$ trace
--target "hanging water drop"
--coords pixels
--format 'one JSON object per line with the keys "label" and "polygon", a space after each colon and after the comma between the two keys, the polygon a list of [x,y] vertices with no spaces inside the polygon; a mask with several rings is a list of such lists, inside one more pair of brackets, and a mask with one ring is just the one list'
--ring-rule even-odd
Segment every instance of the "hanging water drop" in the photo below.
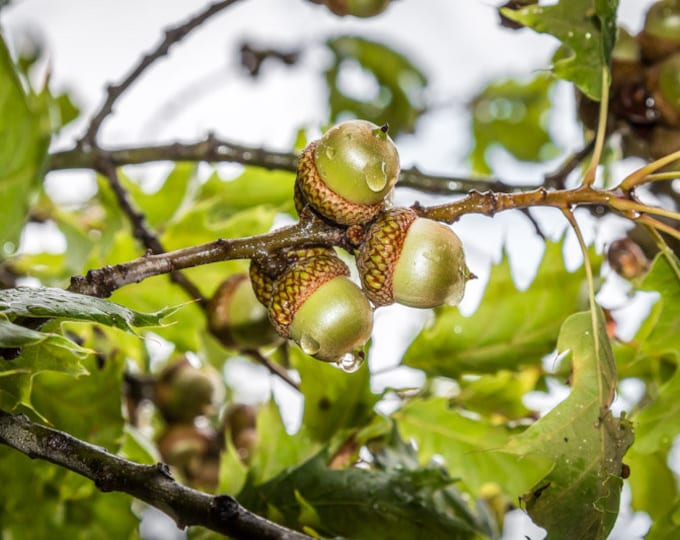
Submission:
{"label": "hanging water drop", "polygon": [[320,348],[320,345],[318,341],[314,339],[311,335],[307,334],[303,334],[300,339],[299,345],[304,352],[309,355],[313,355],[319,352]]}
{"label": "hanging water drop", "polygon": [[364,362],[364,356],[363,352],[349,352],[340,357],[337,363],[340,368],[347,373],[354,373],[360,369]]}

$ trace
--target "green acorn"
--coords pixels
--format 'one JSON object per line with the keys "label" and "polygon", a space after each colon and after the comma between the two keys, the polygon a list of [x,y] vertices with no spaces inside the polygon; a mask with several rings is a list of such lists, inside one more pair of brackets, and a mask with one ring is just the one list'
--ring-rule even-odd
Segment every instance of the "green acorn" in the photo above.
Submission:
{"label": "green acorn", "polygon": [[360,288],[349,279],[349,269],[340,259],[333,255],[322,254],[300,260],[292,264],[275,280],[269,306],[269,316],[273,325],[282,336],[292,339],[308,354],[320,360],[334,362],[367,342],[372,332],[373,316],[372,308]]}
{"label": "green acorn", "polygon": [[276,344],[280,338],[269,321],[266,308],[258,301],[247,273],[240,273],[231,276],[222,282],[208,304],[208,326],[211,332],[226,346],[240,348],[256,348]]}
{"label": "green acorn", "polygon": [[367,296],[376,306],[387,305],[395,302],[416,308],[431,308],[446,304],[455,305],[462,299],[466,281],[472,277],[466,265],[462,244],[456,234],[448,227],[435,221],[418,217],[414,211],[406,208],[394,208],[382,214],[371,226],[356,258],[363,288]]}
{"label": "green acorn", "polygon": [[643,31],[638,36],[643,57],[650,62],[657,62],[676,51],[680,51],[680,0],[661,0],[652,5],[647,12]]}
{"label": "green acorn", "polygon": [[674,127],[680,127],[680,52],[676,52],[649,70],[647,78],[647,85],[654,100],[655,106],[661,114],[661,118],[666,125]]}
{"label": "green acorn", "polygon": [[395,185],[400,171],[399,158],[396,147],[387,134],[387,126],[381,127],[363,120],[353,120],[336,125],[325,133],[322,138],[309,144],[300,156],[296,182],[296,206],[299,213],[306,202],[318,213],[333,222],[343,225],[364,224],[376,217],[385,207],[385,200]]}
{"label": "green acorn", "polygon": [[341,16],[350,15],[358,17],[371,17],[380,14],[386,9],[391,0],[323,0],[323,3],[334,13]]}

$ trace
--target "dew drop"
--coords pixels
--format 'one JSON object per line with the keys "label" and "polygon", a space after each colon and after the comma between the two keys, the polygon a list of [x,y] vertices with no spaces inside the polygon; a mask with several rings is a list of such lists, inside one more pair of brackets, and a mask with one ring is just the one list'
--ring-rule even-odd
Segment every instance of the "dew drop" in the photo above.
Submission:
{"label": "dew drop", "polygon": [[586,32],[585,37],[586,40],[590,40],[592,38],[592,34],[590,32]]}
{"label": "dew drop", "polygon": [[363,364],[365,360],[363,352],[349,352],[340,357],[337,363],[340,368],[347,373],[353,373],[359,370]]}
{"label": "dew drop", "polygon": [[318,353],[321,347],[318,341],[308,334],[303,334],[300,339],[300,343],[299,344],[301,348],[306,354],[311,355]]}
{"label": "dew drop", "polygon": [[388,180],[386,172],[386,164],[383,160],[378,162],[375,162],[367,166],[364,170],[364,177],[367,185],[371,191],[378,192],[384,189],[387,184]]}
{"label": "dew drop", "polygon": [[448,306],[457,306],[461,301],[463,297],[464,293],[464,287],[456,287],[445,299],[443,303]]}

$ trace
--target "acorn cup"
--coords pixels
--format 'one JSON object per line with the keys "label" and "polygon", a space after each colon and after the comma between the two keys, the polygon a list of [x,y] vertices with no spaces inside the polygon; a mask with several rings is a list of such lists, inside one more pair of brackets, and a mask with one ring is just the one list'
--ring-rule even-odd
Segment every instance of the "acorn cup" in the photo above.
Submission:
{"label": "acorn cup", "polygon": [[394,208],[382,214],[371,226],[356,258],[363,289],[370,300],[377,306],[387,305],[395,302],[416,308],[433,308],[444,304],[455,305],[462,299],[466,281],[474,277],[467,268],[461,241],[449,227],[435,221],[418,217],[413,210],[405,208]]}
{"label": "acorn cup", "polygon": [[274,281],[268,309],[270,319],[279,334],[296,342],[304,352],[322,361],[344,363],[344,359],[367,342],[371,335],[373,323],[373,310],[360,288],[349,279],[349,267],[335,255],[321,254],[295,261]]}
{"label": "acorn cup", "polygon": [[385,207],[385,200],[391,192],[398,178],[400,167],[396,146],[387,134],[387,126],[380,127],[364,120],[353,120],[336,125],[325,133],[322,138],[309,144],[303,151],[298,162],[295,202],[299,214],[306,203],[324,218],[341,225],[359,225],[372,221]]}

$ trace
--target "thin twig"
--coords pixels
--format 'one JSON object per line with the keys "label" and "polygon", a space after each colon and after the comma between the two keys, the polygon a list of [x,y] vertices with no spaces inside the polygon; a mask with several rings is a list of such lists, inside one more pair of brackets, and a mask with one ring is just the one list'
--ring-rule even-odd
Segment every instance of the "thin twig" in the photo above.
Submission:
{"label": "thin twig", "polygon": [[[150,277],[186,268],[228,260],[239,259],[267,258],[282,248],[325,245],[343,247],[351,251],[351,243],[347,236],[347,230],[319,219],[311,219],[261,235],[243,238],[225,239],[160,254],[146,256],[121,264],[90,270],[86,276],[73,276],[70,287],[70,291],[101,297],[108,297],[112,292],[125,285],[141,281]],[[453,223],[465,214],[475,213],[491,216],[500,211],[538,206],[546,206],[561,209],[571,209],[577,206],[600,205],[624,213],[629,208],[620,206],[627,200],[617,196],[614,192],[585,186],[571,190],[549,191],[542,187],[531,191],[516,193],[504,193],[471,191],[468,195],[456,201],[438,206],[424,207],[416,203],[413,207],[420,216],[447,223]]]}
{"label": "thin twig", "polygon": [[300,384],[293,380],[284,368],[276,363],[271,361],[258,350],[256,349],[244,349],[239,352],[245,356],[248,356],[260,363],[265,367],[273,374],[277,376],[283,380],[293,388],[298,391],[300,391]]}
{"label": "thin twig", "polygon": [[595,139],[590,141],[582,148],[573,154],[555,171],[545,176],[543,185],[547,188],[564,189],[566,188],[566,179],[573,170],[582,163],[587,156],[592,152],[595,145]]}
{"label": "thin twig", "polygon": [[80,440],[68,434],[32,422],[24,415],[13,415],[0,410],[0,443],[15,449],[33,459],[42,459],[70,470],[93,481],[97,488],[104,492],[118,491],[126,493],[157,508],[172,517],[180,528],[193,525],[199,525],[236,539],[309,540],[308,536],[273,523],[245,509],[233,497],[226,495],[213,496],[181,485],[173,479],[166,464],[142,465],[114,455],[103,449]]}
{"label": "thin twig", "polygon": [[[100,172],[106,176],[121,209],[131,222],[133,234],[150,253],[160,254],[166,251],[156,234],[147,226],[145,214],[136,208],[127,191],[121,182],[116,167],[106,163],[101,166]],[[172,271],[170,275],[170,279],[184,289],[191,299],[198,301],[199,305],[204,308],[207,306],[207,300],[195,284],[179,271]]]}
{"label": "thin twig", "polygon": [[78,148],[96,147],[96,140],[103,121],[112,113],[115,102],[140,76],[154,62],[167,54],[170,48],[181,40],[215,14],[238,1],[239,0],[224,0],[212,4],[200,13],[183,23],[166,31],[163,40],[150,52],[144,55],[139,62],[125,78],[120,83],[108,86],[106,100],[92,119],[84,135],[78,143]]}

